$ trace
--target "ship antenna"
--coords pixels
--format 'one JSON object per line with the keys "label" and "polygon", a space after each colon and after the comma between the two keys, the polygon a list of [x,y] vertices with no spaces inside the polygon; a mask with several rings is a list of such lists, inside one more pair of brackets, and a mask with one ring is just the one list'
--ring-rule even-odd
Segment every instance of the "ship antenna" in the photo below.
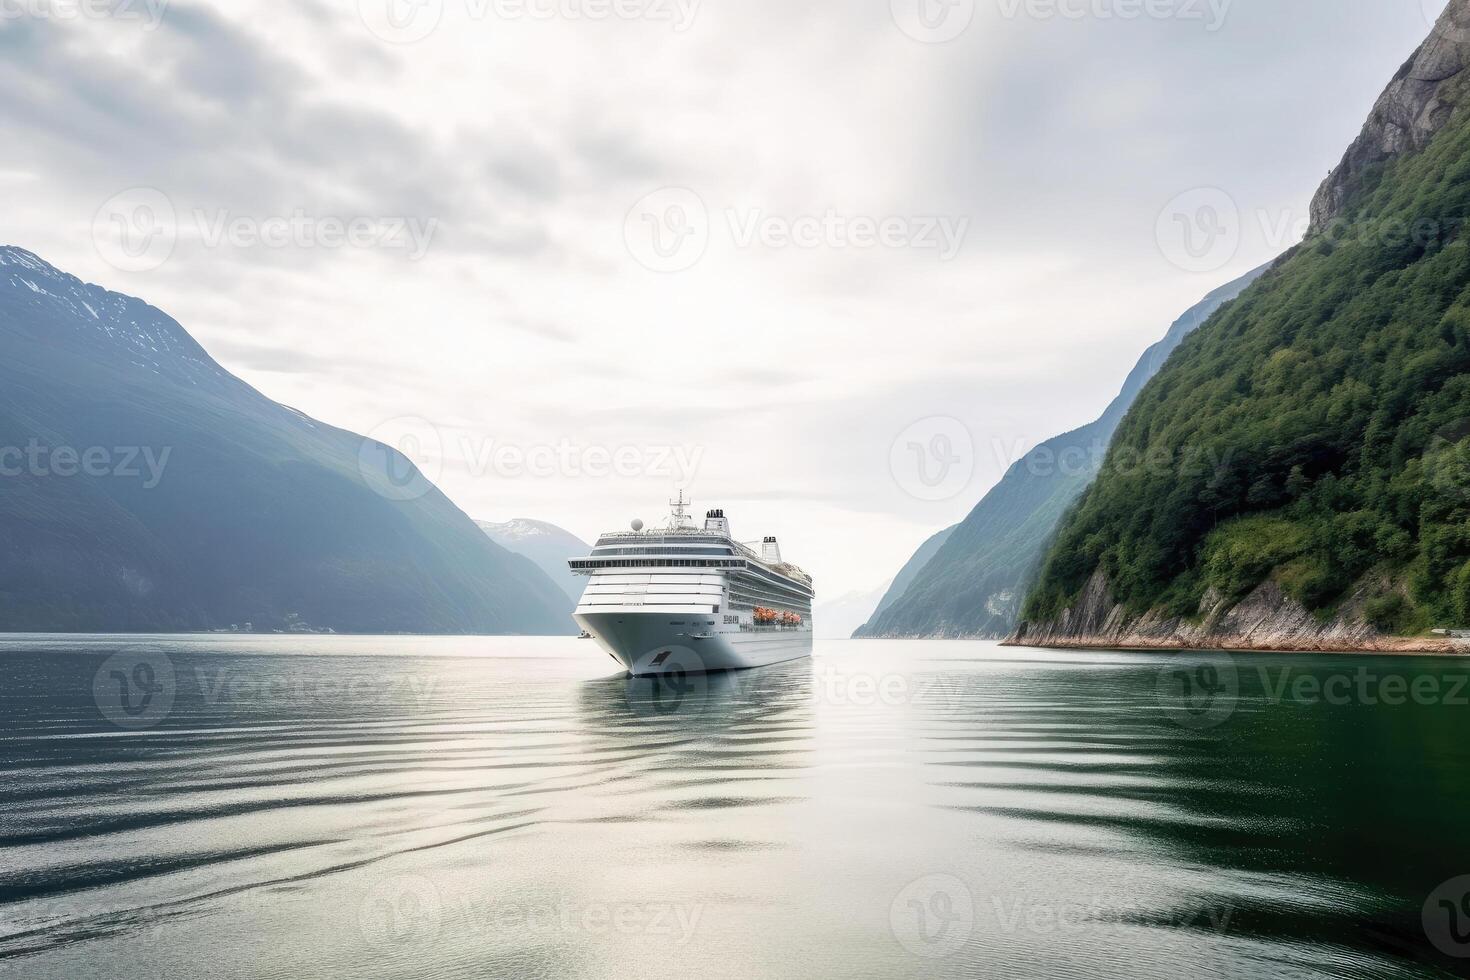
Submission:
{"label": "ship antenna", "polygon": [[672,523],[678,526],[684,526],[688,521],[688,516],[686,510],[687,506],[690,502],[685,500],[682,487],[678,494],[678,499],[670,502],[672,513]]}

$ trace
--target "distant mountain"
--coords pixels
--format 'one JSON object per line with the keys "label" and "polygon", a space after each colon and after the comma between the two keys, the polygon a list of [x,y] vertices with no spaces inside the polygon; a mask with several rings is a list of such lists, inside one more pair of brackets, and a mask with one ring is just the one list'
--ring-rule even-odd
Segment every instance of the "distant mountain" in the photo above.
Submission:
{"label": "distant mountain", "polygon": [[870,618],[887,590],[885,586],[867,592],[853,591],[830,601],[821,603],[814,609],[813,616],[815,635],[817,639],[846,639],[852,636],[855,630]]}
{"label": "distant mountain", "polygon": [[562,592],[532,562],[497,547],[398,452],[275,403],[224,370],[172,319],[142,301],[82,283],[22,249],[0,246],[0,631],[186,631],[251,626],[256,630],[328,628],[341,632],[489,633],[571,633]]}
{"label": "distant mountain", "polygon": [[[1183,340],[1265,271],[1263,266],[1211,293],[1172,324],[1164,339],[1148,349],[1126,379],[1121,392],[1097,421],[1040,445],[1011,468],[962,523],[929,539],[904,569],[880,612],[857,633],[865,637],[963,636],[1001,639],[1013,629],[1027,585],[1036,573],[1044,548],[1065,512],[1095,477],[1116,429],[1144,385],[1157,373]],[[912,568],[911,582],[894,596]]]}
{"label": "distant mountain", "polygon": [[587,555],[592,547],[571,533],[553,524],[525,518],[518,518],[504,523],[477,521],[477,526],[499,546],[530,560],[567,594],[573,604],[580,598],[587,581],[585,577],[573,575],[568,568],[568,559]]}
{"label": "distant mountain", "polygon": [[[1432,627],[1470,627],[1470,148],[1470,0],[1452,0],[1433,33],[1389,83],[1358,139],[1316,195],[1310,234],[1237,300],[1191,337],[1142,393],[1120,428],[1102,474],[1061,528],[1026,607],[1016,640],[1027,643],[1266,649],[1446,649],[1450,642],[1419,635]],[[1133,466],[1135,459],[1179,461],[1202,449],[1227,467]]]}
{"label": "distant mountain", "polygon": [[936,533],[926,540],[898,573],[873,611],[853,632],[853,638],[863,638],[869,635],[868,631],[874,619],[880,616],[901,598],[929,561],[935,556],[959,525],[954,525]]}

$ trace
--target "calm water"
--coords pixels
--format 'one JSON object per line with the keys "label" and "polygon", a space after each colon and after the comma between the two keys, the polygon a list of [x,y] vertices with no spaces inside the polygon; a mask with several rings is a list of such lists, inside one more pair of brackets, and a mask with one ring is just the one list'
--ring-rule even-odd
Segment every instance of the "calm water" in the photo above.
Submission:
{"label": "calm water", "polygon": [[983,643],[827,643],[812,662],[663,686],[609,677],[610,662],[587,641],[374,638],[11,638],[0,641],[0,755],[6,801],[0,814],[0,973],[41,978],[551,977],[1452,977],[1469,966],[1470,865],[1470,662],[1426,659],[1251,657],[1014,651]]}

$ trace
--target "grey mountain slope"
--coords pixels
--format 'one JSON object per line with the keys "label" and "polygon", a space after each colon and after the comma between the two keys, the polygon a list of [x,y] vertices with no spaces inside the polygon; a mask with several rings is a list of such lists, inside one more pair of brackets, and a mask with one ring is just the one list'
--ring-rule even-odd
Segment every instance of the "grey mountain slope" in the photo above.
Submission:
{"label": "grey mountain slope", "polygon": [[[0,451],[34,449],[43,466],[9,452],[0,482],[0,631],[201,631],[250,622],[259,630],[303,624],[345,632],[570,633],[561,591],[532,563],[493,544],[401,455],[388,447],[321,423],[272,401],[225,370],[174,320],[140,300],[83,283],[20,248],[0,248]],[[76,474],[69,454],[90,454],[94,465]],[[151,456],[159,471],[155,480],[143,462]]]}
{"label": "grey mountain slope", "polygon": [[524,518],[518,518],[502,523],[476,521],[478,527],[493,541],[505,549],[529,559],[566,593],[572,602],[569,611],[580,597],[586,582],[586,577],[573,575],[568,569],[567,559],[590,553],[592,547],[570,532],[550,523]]}
{"label": "grey mountain slope", "polygon": [[[876,619],[901,598],[922,570],[937,553],[959,525],[953,525],[934,534],[923,543],[901,569],[874,611],[872,619]],[[871,620],[853,634],[854,638],[866,637]]]}
{"label": "grey mountain slope", "polygon": [[[856,635],[870,637],[957,636],[1003,638],[1012,631],[1024,594],[1047,544],[1063,515],[1096,475],[1112,436],[1140,391],[1186,337],[1260,276],[1268,266],[1263,266],[1214,291],[1175,321],[1163,339],[1146,350],[1126,379],[1120,393],[1096,421],[1042,444],[1015,465],[958,526],[935,537],[943,538],[931,558],[921,564],[907,588],[890,601]],[[905,569],[920,562],[923,547]]]}

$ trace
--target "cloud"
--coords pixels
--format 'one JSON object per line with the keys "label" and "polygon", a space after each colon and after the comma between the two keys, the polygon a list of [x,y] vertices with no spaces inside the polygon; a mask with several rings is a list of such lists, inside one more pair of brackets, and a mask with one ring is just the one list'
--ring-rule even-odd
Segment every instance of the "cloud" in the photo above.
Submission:
{"label": "cloud", "polygon": [[[964,515],[1008,462],[1001,447],[1044,439],[1096,416],[1141,351],[1208,290],[1268,257],[1270,243],[1250,235],[1232,265],[1202,275],[1170,267],[1153,236],[1158,210],[1181,189],[1223,186],[1247,212],[1302,209],[1388,78],[1428,30],[1418,5],[1235,0],[1218,32],[1181,22],[1007,18],[983,3],[973,28],[946,45],[924,45],[901,32],[885,3],[750,1],[700,5],[688,31],[657,23],[474,18],[471,5],[448,3],[441,28],[415,45],[382,44],[349,4],[305,0],[263,12],[221,0],[174,0],[156,31],[122,20],[0,19],[0,123],[7,135],[5,235],[71,272],[145,298],[174,315],[224,363],[273,397],[356,432],[410,414],[519,444],[688,445],[705,450],[695,497],[742,499],[741,528],[775,533],[833,594],[889,578],[919,539]],[[548,518],[589,536],[633,513],[652,514],[671,489],[663,479],[489,481],[452,468],[444,487],[467,510]],[[904,249],[742,246],[730,236],[728,214],[758,212],[787,221],[831,211],[874,219],[938,214],[971,222],[954,261]],[[193,215],[412,218],[436,222],[430,249],[420,260],[377,247],[261,247],[205,242]],[[932,415],[961,419],[978,441],[975,475],[964,493],[936,504],[908,496],[889,470],[891,443],[907,426]],[[171,260],[137,274],[106,266],[90,237],[101,204],[133,186],[164,190],[184,224]],[[689,270],[668,275],[641,266],[624,230],[634,203],[666,185],[693,190],[707,213],[709,248]]]}

